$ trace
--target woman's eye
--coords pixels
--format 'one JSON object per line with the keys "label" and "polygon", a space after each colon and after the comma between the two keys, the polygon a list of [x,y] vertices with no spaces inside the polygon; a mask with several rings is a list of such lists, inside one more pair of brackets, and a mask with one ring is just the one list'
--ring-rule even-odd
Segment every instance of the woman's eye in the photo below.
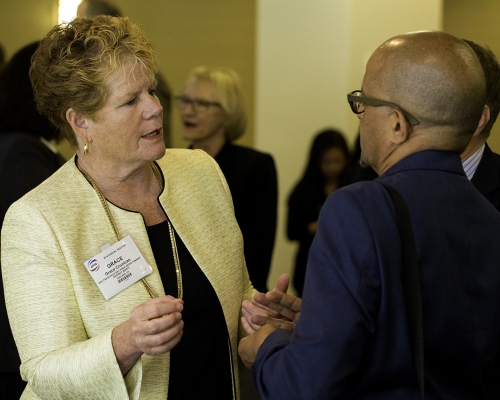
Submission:
{"label": "woman's eye", "polygon": [[151,96],[154,96],[156,92],[156,90],[150,90],[149,93]]}
{"label": "woman's eye", "polygon": [[197,106],[203,107],[207,107],[209,106],[209,102],[204,100],[197,100],[199,99],[195,100]]}
{"label": "woman's eye", "polygon": [[137,98],[133,98],[133,99],[126,103],[126,105],[130,105],[134,104]]}

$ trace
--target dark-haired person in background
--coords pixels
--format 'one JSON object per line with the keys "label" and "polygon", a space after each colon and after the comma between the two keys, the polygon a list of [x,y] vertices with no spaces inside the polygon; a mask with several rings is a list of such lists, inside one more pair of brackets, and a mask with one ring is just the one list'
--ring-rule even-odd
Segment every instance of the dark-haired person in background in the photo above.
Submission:
{"label": "dark-haired person in background", "polygon": [[119,17],[123,15],[115,4],[110,1],[106,0],[83,0],[79,5],[77,11],[77,15],[80,17],[90,17],[98,15],[106,15]]}
{"label": "dark-haired person in background", "polygon": [[5,61],[5,52],[3,47],[1,43],[0,44],[0,71],[4,65]]}
{"label": "dark-haired person in background", "polygon": [[305,172],[293,190],[288,200],[287,236],[291,240],[299,240],[299,247],[296,255],[294,268],[293,285],[299,297],[302,295],[308,254],[316,231],[318,218],[321,208],[327,197],[339,188],[349,183],[349,153],[347,144],[342,133],[332,129],[326,129],[316,135],[312,144]]}
{"label": "dark-haired person in background", "polygon": [[500,107],[500,66],[494,54],[489,48],[481,46],[471,41],[463,39],[474,51],[478,57],[484,72],[486,81],[486,105],[488,106],[490,118],[483,130],[475,134],[469,143],[466,149],[461,153],[461,157],[464,169],[468,178],[478,191],[482,194],[500,211],[500,156],[492,151],[486,142],[499,113]]}
{"label": "dark-haired person in background", "polygon": [[[2,225],[5,214],[11,204],[46,179],[64,163],[64,159],[60,156],[56,149],[55,144],[59,139],[59,132],[47,119],[38,112],[34,104],[33,92],[29,77],[30,60],[38,45],[38,41],[26,46],[17,52],[0,72],[0,226]],[[11,331],[7,317],[2,283],[0,285],[0,398],[4,399],[19,398],[26,384],[21,378],[19,368],[21,363]]]}

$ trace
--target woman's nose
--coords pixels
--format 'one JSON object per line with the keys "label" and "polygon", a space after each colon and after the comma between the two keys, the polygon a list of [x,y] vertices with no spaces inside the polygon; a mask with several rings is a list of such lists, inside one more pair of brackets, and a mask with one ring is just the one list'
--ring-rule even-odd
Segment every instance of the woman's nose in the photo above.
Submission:
{"label": "woman's nose", "polygon": [[159,115],[163,112],[163,107],[160,102],[157,96],[156,95],[152,95],[148,104],[147,111],[147,118],[160,116]]}

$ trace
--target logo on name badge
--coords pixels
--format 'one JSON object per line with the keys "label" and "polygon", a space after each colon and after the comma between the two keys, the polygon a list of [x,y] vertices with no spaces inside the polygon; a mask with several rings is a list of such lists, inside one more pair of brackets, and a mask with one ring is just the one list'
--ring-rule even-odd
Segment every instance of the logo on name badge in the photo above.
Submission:
{"label": "logo on name badge", "polygon": [[88,261],[87,264],[88,269],[92,272],[95,272],[100,269],[99,268],[100,266],[97,260],[96,259],[92,259]]}

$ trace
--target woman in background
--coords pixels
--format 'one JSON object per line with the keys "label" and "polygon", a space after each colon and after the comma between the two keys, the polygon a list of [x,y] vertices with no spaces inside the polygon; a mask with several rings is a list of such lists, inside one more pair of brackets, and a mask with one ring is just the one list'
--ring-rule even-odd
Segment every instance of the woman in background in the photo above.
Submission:
{"label": "woman in background", "polygon": [[[35,107],[33,92],[29,76],[30,60],[38,45],[38,41],[24,47],[15,54],[0,72],[0,228],[2,225],[5,214],[10,205],[50,176],[64,163],[64,159],[60,156],[55,146],[60,137],[59,132],[49,121],[46,117],[40,114]],[[0,398],[5,399],[19,398],[26,384],[21,378],[19,368],[21,363],[11,331],[6,312],[2,281],[0,281]]]}
{"label": "woman in background", "polygon": [[236,219],[241,229],[244,241],[244,254],[250,278],[254,287],[261,292],[267,292],[267,279],[270,267],[275,238],[277,211],[277,174],[272,156],[246,147],[236,145],[232,142],[243,135],[247,126],[246,102],[243,86],[239,77],[234,71],[226,68],[211,68],[200,66],[191,71],[187,79],[182,95],[176,97],[183,125],[183,138],[191,142],[192,149],[202,149],[215,159],[223,172],[229,186],[234,204]]}
{"label": "woman in background", "polygon": [[288,202],[287,234],[289,239],[299,241],[299,247],[295,261],[293,283],[299,297],[302,295],[309,249],[315,234],[320,210],[327,197],[339,188],[349,183],[349,152],[344,136],[338,131],[330,129],[321,132],[315,137],[312,145],[306,169],[302,177],[291,193]]}

